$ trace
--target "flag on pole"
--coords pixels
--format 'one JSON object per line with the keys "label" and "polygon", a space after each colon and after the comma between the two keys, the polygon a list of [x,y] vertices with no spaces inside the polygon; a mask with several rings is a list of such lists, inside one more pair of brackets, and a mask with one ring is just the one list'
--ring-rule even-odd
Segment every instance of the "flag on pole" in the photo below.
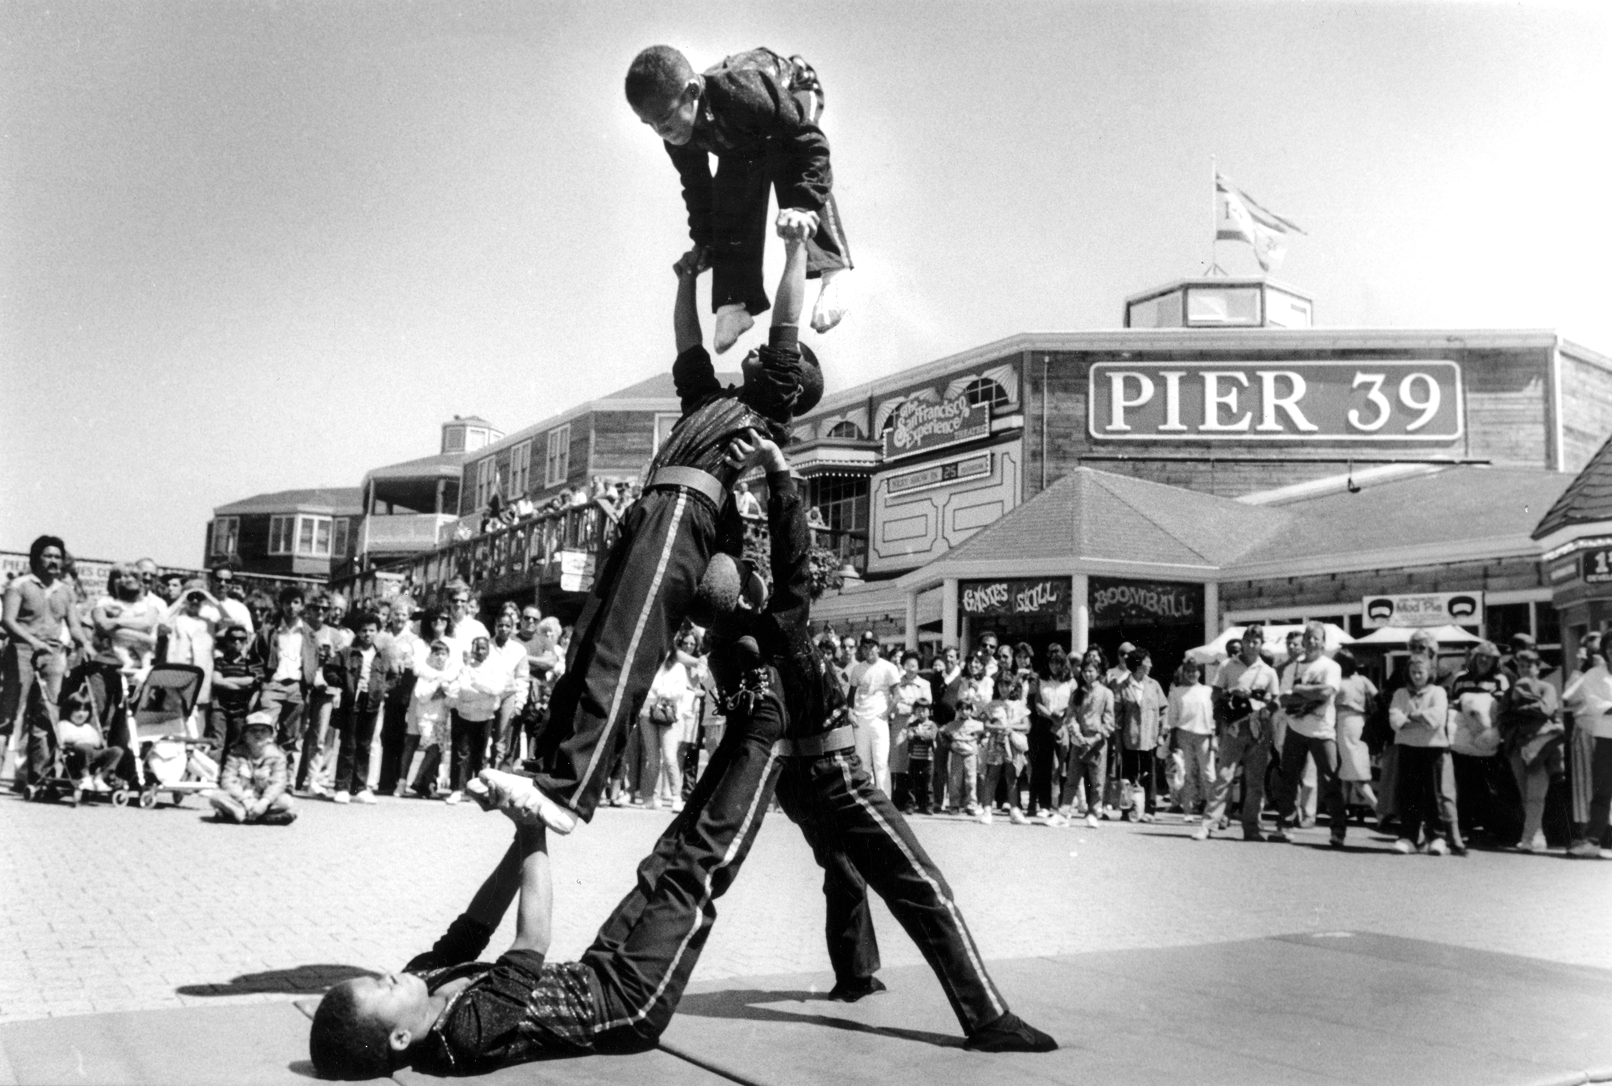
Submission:
{"label": "flag on pole", "polygon": [[1221,212],[1217,221],[1216,240],[1242,240],[1250,244],[1263,270],[1269,272],[1278,267],[1284,257],[1289,233],[1305,234],[1297,224],[1268,210],[1216,171],[1215,176],[1216,193],[1221,199]]}

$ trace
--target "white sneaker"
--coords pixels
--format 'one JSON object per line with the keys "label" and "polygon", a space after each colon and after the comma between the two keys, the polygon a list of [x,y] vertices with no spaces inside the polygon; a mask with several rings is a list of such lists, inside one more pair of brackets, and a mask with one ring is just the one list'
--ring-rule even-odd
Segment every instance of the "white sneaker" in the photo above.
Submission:
{"label": "white sneaker", "polygon": [[331,797],[333,802],[339,804],[349,804],[351,801],[351,795],[345,790],[339,790]]}
{"label": "white sneaker", "polygon": [[993,821],[993,813],[989,807],[985,807],[980,810],[976,820],[981,824],[990,825]]}
{"label": "white sneaker", "polygon": [[822,334],[836,327],[848,312],[850,307],[839,284],[841,269],[823,271],[821,278],[821,288],[812,314],[811,325],[815,332]]}
{"label": "white sneaker", "polygon": [[1449,850],[1447,843],[1443,838],[1436,838],[1428,846],[1428,855],[1433,856],[1443,856],[1448,854]]}
{"label": "white sneaker", "polygon": [[1416,850],[1413,842],[1405,838],[1398,838],[1391,847],[1392,851],[1399,854],[1408,855],[1414,854]]}
{"label": "white sneaker", "polygon": [[1094,813],[1089,813],[1084,820],[1089,828],[1096,829],[1101,827],[1101,822],[1098,816]]}
{"label": "white sneaker", "polygon": [[456,805],[461,803],[463,799],[462,791],[454,790],[445,798],[444,803],[451,805]]}
{"label": "white sneaker", "polygon": [[376,804],[377,800],[375,793],[371,790],[367,788],[353,796],[354,802],[371,805]]}
{"label": "white sneaker", "polygon": [[1191,834],[1191,838],[1196,841],[1204,841],[1209,839],[1210,835],[1210,827],[1206,824],[1200,824],[1196,830]]}
{"label": "white sneaker", "polygon": [[479,778],[492,789],[498,806],[517,821],[522,821],[515,812],[540,819],[551,830],[562,835],[572,833],[578,822],[577,815],[548,797],[526,776],[496,770],[482,770]]}
{"label": "white sneaker", "polygon": [[1068,819],[1057,812],[1052,812],[1045,817],[1045,824],[1050,827],[1063,827],[1068,825]]}
{"label": "white sneaker", "polygon": [[1192,824],[1199,823],[1201,820],[1200,816],[1188,813],[1181,816],[1183,824]]}
{"label": "white sneaker", "polygon": [[1009,820],[1012,825],[1029,825],[1029,820],[1018,808],[1010,808],[1009,815]]}
{"label": "white sneaker", "polygon": [[730,349],[739,338],[754,326],[754,321],[743,303],[730,303],[719,308],[716,313],[713,343],[716,353],[721,354]]}

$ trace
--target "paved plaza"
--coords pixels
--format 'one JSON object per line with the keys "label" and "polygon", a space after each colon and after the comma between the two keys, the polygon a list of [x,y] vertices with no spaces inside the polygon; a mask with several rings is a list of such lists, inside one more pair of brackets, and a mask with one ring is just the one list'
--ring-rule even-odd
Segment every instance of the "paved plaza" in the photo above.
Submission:
{"label": "paved plaza", "polygon": [[[7,793],[0,801],[0,879],[6,888],[0,931],[0,1021],[155,1008],[285,1000],[359,971],[392,969],[432,942],[508,844],[507,822],[474,806],[388,799],[370,808],[304,801],[301,820],[289,829],[214,825],[200,800],[148,810],[27,804]],[[1198,844],[1178,821],[1057,828],[919,818],[916,831],[946,872],[986,958],[996,960],[1193,945],[1331,931],[1370,932],[1612,970],[1612,863],[1476,850],[1467,859],[1393,856],[1381,834],[1352,828],[1348,853],[1329,852],[1323,829],[1300,832],[1298,845],[1247,844],[1231,837]],[[819,875],[798,831],[780,814],[768,819],[741,877],[724,901],[696,981],[826,971]],[[604,809],[592,825],[552,843],[556,880],[555,959],[575,957],[628,886],[633,867],[671,816],[663,812]],[[921,964],[916,951],[881,906],[875,906],[885,967]],[[495,948],[512,938],[512,920],[494,939]]]}

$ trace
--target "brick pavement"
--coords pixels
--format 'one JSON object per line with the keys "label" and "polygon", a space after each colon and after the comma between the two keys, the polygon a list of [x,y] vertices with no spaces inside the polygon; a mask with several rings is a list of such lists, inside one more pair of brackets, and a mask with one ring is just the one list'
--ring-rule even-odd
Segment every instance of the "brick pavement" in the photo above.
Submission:
{"label": "brick pavement", "polygon": [[[0,1021],[104,1011],[287,998],[288,993],[315,991],[355,970],[392,968],[432,941],[508,844],[505,821],[473,807],[390,799],[370,808],[305,801],[299,823],[286,829],[218,826],[203,818],[203,801],[149,810],[30,805],[6,793],[0,803]],[[1109,824],[1096,831],[918,819],[918,833],[947,874],[985,956],[992,959],[1200,943],[1318,930],[1366,930],[1612,969],[1612,865],[1506,853],[1474,853],[1468,860],[1394,856],[1374,833],[1352,833],[1359,850],[1339,855],[1318,847],[1190,842],[1186,826]],[[744,874],[725,898],[697,980],[826,970],[819,875],[797,831],[779,815],[765,824]],[[605,809],[592,825],[552,842],[556,881],[555,957],[575,957],[629,884],[634,865],[670,816],[661,813]],[[916,964],[920,957],[880,905],[876,913],[886,965]],[[1300,835],[1313,846],[1324,844],[1325,830]]]}

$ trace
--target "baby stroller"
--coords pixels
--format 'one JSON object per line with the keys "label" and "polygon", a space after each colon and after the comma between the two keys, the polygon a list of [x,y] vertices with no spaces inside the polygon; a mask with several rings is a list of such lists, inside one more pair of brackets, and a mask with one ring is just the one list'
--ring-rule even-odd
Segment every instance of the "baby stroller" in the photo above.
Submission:
{"label": "baby stroller", "polygon": [[[44,714],[50,717],[50,727],[38,729],[48,737],[49,769],[44,777],[29,784],[24,795],[30,800],[56,801],[65,798],[75,808],[86,796],[104,798],[119,808],[127,805],[131,795],[130,783],[116,775],[115,763],[121,758],[121,751],[111,744],[122,731],[125,712],[122,677],[116,667],[93,661],[78,666],[66,679],[59,704],[53,713],[45,701],[43,688],[37,685],[30,694],[29,714]],[[100,773],[91,773],[91,766],[100,761],[108,763]],[[88,718],[83,721],[74,721],[75,714]],[[99,748],[86,754],[86,746]]]}
{"label": "baby stroller", "polygon": [[202,669],[191,665],[165,664],[153,665],[134,703],[132,712],[131,741],[138,751],[135,761],[140,777],[139,806],[148,809],[154,806],[159,792],[168,791],[175,805],[181,805],[185,796],[216,788],[217,769],[201,750],[210,746],[210,742],[192,733],[190,723],[204,677]]}

